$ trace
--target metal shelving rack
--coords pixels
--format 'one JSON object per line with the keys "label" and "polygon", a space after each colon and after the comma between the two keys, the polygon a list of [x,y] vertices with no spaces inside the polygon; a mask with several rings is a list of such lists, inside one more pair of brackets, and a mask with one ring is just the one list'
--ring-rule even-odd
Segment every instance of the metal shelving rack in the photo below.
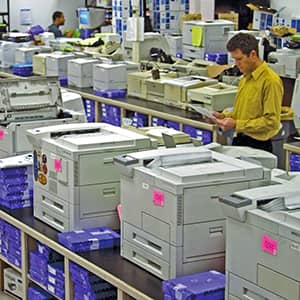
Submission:
{"label": "metal shelving rack", "polygon": [[6,10],[4,11],[0,11],[0,21],[3,23],[7,24],[8,32],[10,29],[10,1],[8,0],[3,0],[1,1],[2,3],[6,2]]}

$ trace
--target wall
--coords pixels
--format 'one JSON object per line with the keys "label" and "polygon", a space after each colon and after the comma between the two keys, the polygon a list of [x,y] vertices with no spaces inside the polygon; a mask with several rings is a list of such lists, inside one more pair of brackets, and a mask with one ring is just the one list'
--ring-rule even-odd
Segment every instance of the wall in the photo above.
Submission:
{"label": "wall", "polygon": [[84,6],[84,0],[10,0],[10,7],[11,13],[10,15],[11,29],[15,29],[22,30],[26,29],[26,26],[20,26],[20,8],[31,8],[32,12],[32,20],[34,25],[38,24],[45,28],[51,24],[52,18],[52,13],[56,10],[60,10],[64,12],[66,19],[66,25],[61,29],[68,28],[75,28],[77,25],[77,21],[75,12],[76,8]]}
{"label": "wall", "polygon": [[299,17],[300,19],[300,9],[299,0],[284,0],[286,1],[278,0],[271,0],[270,3],[272,8],[279,10],[281,8],[285,6],[286,8],[282,11],[282,15],[285,17],[288,16],[295,17]]}

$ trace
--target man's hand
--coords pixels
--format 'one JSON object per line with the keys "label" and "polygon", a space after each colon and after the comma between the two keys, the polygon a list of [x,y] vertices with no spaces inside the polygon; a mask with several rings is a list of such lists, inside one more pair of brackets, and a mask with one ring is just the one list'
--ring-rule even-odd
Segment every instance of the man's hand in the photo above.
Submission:
{"label": "man's hand", "polygon": [[[221,119],[220,120],[224,118],[223,114],[220,113],[215,111],[213,111],[211,112],[213,116],[217,119]],[[203,116],[203,119],[208,123],[212,124],[216,124],[218,122],[214,119],[213,119]]]}
{"label": "man's hand", "polygon": [[216,122],[218,126],[223,130],[221,131],[227,131],[231,129],[234,129],[236,125],[236,121],[234,119],[230,118],[224,118],[222,119],[216,119]]}

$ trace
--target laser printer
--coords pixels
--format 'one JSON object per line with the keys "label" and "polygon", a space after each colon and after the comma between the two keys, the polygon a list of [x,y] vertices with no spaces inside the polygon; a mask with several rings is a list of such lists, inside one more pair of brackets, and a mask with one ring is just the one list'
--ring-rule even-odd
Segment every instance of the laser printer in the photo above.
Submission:
{"label": "laser printer", "polygon": [[299,258],[300,240],[300,223],[299,178],[282,184],[240,191],[220,198],[220,203],[227,218],[226,229],[226,269],[227,273],[226,288],[226,299],[238,299],[295,300],[300,298],[300,262]]}
{"label": "laser printer", "polygon": [[168,103],[178,104],[188,102],[187,94],[188,90],[214,84],[216,84],[218,80],[207,77],[193,75],[195,76],[186,76],[169,80],[165,82],[165,91],[164,100]]}
{"label": "laser printer", "polygon": [[177,74],[174,72],[169,72],[163,73],[165,72],[160,72],[160,78],[158,79],[154,79],[152,78],[145,80],[146,90],[147,96],[147,100],[162,103],[164,102],[165,88],[165,83],[166,81],[177,77]]}
{"label": "laser printer", "polygon": [[[164,92],[164,87],[162,87],[163,83],[161,82],[168,78],[176,78],[177,74],[176,72],[160,70],[160,77],[163,77],[164,79],[151,80],[152,79],[152,71],[145,71],[128,73],[127,78],[127,92],[129,96],[139,97],[138,98],[151,100],[153,98],[157,98],[158,95],[160,99]],[[150,96],[147,90],[148,86],[150,89]],[[151,81],[147,85],[146,83],[147,79]],[[152,90],[155,93],[151,93]],[[158,89],[156,92],[156,87]]]}
{"label": "laser printer", "polygon": [[83,114],[81,115],[85,115],[85,111],[82,98],[80,94],[68,91],[68,90],[61,88],[61,94],[63,106],[64,109],[71,110]]}
{"label": "laser printer", "polygon": [[68,81],[69,85],[73,85],[80,88],[88,88],[93,87],[93,65],[100,62],[98,61],[100,60],[89,58],[78,58],[76,59],[72,59],[68,61]]}
{"label": "laser printer", "polygon": [[122,212],[121,231],[122,235],[121,246],[121,255],[132,262],[163,279],[167,279],[190,273],[199,272],[210,269],[224,271],[225,253],[225,219],[218,200],[220,195],[256,186],[261,181],[270,180],[270,171],[259,165],[237,159],[200,147],[175,148],[163,149],[121,155],[115,158],[115,164],[119,167],[121,175],[121,196]]}
{"label": "laser printer", "polygon": [[41,52],[45,53],[49,53],[53,51],[52,50],[50,47],[42,46],[38,46],[40,47],[18,47],[15,52],[15,63],[22,64],[31,64],[33,61],[33,56]]}
{"label": "laser printer", "polygon": [[215,52],[226,51],[226,44],[228,37],[228,32],[234,30],[234,23],[230,21],[226,20],[215,20],[213,21],[188,21],[183,23],[183,49],[184,57],[189,58],[197,58],[204,59],[204,54],[210,52]]}
{"label": "laser printer", "polygon": [[62,103],[60,88],[57,79],[49,78],[32,78],[28,79],[7,79],[1,81],[0,92],[0,158],[23,153],[31,151],[31,146],[25,135],[25,131],[32,128],[67,123],[85,122],[86,118],[85,114],[64,109]]}
{"label": "laser printer", "polygon": [[8,68],[12,66],[15,62],[15,54],[16,48],[20,47],[20,44],[12,42],[6,41],[0,41],[0,67],[4,68]]}
{"label": "laser printer", "polygon": [[268,58],[269,66],[282,77],[297,78],[297,76],[300,72],[300,50],[298,49],[294,49],[282,48],[284,49],[279,49],[275,52],[271,52],[268,56]]}
{"label": "laser printer", "polygon": [[59,51],[51,53],[51,54],[46,56],[46,75],[49,76],[67,76],[67,70],[68,60],[73,59],[75,58],[75,54],[69,53],[57,52]]}
{"label": "laser printer", "polygon": [[33,71],[34,74],[39,75],[45,76],[47,75],[46,58],[46,57],[50,55],[50,53],[41,53],[37,54],[32,57]]}
{"label": "laser printer", "polygon": [[120,194],[119,190],[120,182],[118,169],[113,165],[113,157],[125,153],[151,149],[152,143],[150,138],[122,128],[103,123],[83,123],[81,124],[68,124],[28,130],[27,135],[29,140],[33,147],[34,165],[34,216],[60,231],[68,231],[101,226],[118,229],[119,225],[116,208],[120,201]]}
{"label": "laser printer", "polygon": [[228,107],[232,107],[234,103],[235,98],[237,91],[237,86],[230,85],[223,83],[217,83],[212,85],[211,85],[189,90],[187,94],[188,94],[188,102],[195,102],[201,106],[210,110],[221,111]]}

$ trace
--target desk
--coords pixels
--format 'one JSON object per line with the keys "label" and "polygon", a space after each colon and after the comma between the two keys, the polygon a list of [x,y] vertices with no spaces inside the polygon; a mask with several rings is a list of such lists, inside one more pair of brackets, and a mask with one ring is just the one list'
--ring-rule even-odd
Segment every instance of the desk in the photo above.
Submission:
{"label": "desk", "polygon": [[[155,117],[179,123],[179,130],[183,131],[185,125],[191,126],[200,129],[206,130],[212,133],[212,142],[216,142],[219,138],[216,125],[209,124],[203,121],[198,113],[192,111],[188,111],[158,103],[148,101],[132,97],[128,97],[122,100],[118,100],[95,96],[92,88],[86,88],[82,89],[72,86],[68,86],[67,89],[72,92],[79,93],[83,99],[92,100],[95,104],[95,122],[101,122],[101,103],[115,106],[120,108],[121,112],[121,119],[122,121],[128,111],[141,113],[148,116],[148,124],[151,124],[152,117]],[[13,75],[11,69],[0,69],[0,78],[25,78]]]}
{"label": "desk", "polygon": [[96,96],[93,93],[93,89],[89,88],[82,89],[68,85],[67,89],[71,92],[79,93],[83,99],[91,100],[95,102],[95,122],[101,122],[101,103],[112,105],[121,108],[121,120],[125,117],[127,111],[136,112],[147,115],[148,117],[148,124],[151,124],[152,117],[155,117],[176,122],[179,123],[179,130],[183,131],[183,125],[186,125],[205,130],[212,132],[212,141],[217,141],[218,137],[217,130],[217,126],[204,122],[201,118],[199,114],[193,111],[188,111],[158,103],[132,97],[128,97],[124,99],[117,100]]}
{"label": "desk", "polygon": [[[163,299],[163,295],[161,289],[162,284],[161,280],[133,264],[122,258],[119,253],[119,249],[106,249],[97,251],[90,251],[78,254],[70,251],[58,243],[57,238],[57,231],[33,217],[32,208],[26,208],[14,210],[10,210],[0,207],[0,218],[21,230],[22,244],[22,269],[15,268],[22,273],[23,283],[26,288],[29,282],[28,275],[28,253],[30,249],[29,239],[33,239],[45,244],[64,256],[65,264],[65,278],[66,300],[72,300],[72,286],[69,273],[69,261],[75,262],[81,266],[115,286],[118,290],[118,300],[126,300],[131,296],[138,300],[148,300],[153,299],[158,300]],[[27,299],[27,288],[25,291],[23,299]],[[0,256],[1,265],[3,265],[3,261]]]}

